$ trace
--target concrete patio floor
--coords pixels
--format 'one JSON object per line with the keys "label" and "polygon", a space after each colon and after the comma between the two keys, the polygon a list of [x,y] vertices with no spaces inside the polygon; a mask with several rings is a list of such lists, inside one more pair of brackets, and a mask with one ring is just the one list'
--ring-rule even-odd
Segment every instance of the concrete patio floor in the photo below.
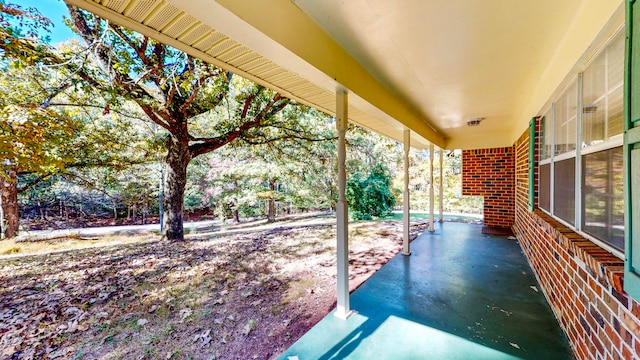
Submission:
{"label": "concrete patio floor", "polygon": [[480,225],[447,222],[437,225],[434,233],[425,232],[411,243],[411,257],[398,254],[351,295],[351,308],[358,312],[345,320],[337,319],[332,312],[281,355],[281,359],[382,359],[574,359],[567,341],[543,295],[517,241],[500,236],[482,234]]}

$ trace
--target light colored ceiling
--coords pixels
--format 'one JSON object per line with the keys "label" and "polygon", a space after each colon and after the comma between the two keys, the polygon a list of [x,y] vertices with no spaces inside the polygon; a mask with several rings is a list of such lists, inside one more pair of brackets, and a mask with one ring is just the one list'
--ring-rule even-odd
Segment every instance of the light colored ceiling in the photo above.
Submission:
{"label": "light colored ceiling", "polygon": [[[412,129],[412,146],[425,147],[431,142],[442,148],[479,148],[511,145],[524,130],[529,118],[536,115],[550,94],[561,82],[612,16],[620,11],[622,0],[541,0],[531,1],[495,0],[193,0],[66,0],[71,3],[181,49],[276,90],[328,113],[335,113],[335,92],[344,87],[349,93],[349,116],[351,121],[401,141],[404,128]],[[478,127],[466,127],[466,119],[484,117]]]}

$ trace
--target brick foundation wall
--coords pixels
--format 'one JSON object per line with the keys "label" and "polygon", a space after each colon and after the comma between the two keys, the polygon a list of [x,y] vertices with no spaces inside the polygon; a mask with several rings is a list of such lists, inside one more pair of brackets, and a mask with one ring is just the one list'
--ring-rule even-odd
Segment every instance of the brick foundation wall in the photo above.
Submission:
{"label": "brick foundation wall", "polygon": [[491,226],[509,228],[514,224],[514,193],[515,185],[514,148],[510,147],[498,148],[471,150],[462,150],[462,195],[484,196],[484,225]]}
{"label": "brick foundation wall", "polygon": [[515,146],[516,191],[515,222],[513,229],[549,303],[561,326],[567,335],[578,359],[640,359],[640,304],[625,293],[623,289],[623,261],[558,222],[540,210],[529,212],[527,203],[528,199],[528,146],[529,136],[527,131],[517,142]]}

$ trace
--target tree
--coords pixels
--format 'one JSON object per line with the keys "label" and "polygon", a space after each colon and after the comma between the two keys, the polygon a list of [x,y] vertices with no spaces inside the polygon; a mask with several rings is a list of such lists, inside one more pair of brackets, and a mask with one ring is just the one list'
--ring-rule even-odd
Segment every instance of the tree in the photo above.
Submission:
{"label": "tree", "polygon": [[[462,196],[461,166],[463,160],[459,151],[446,152],[437,151],[434,155],[434,203],[438,206],[441,196],[443,200],[443,211],[447,212],[464,213],[482,213],[482,197],[472,196]],[[415,150],[410,153],[410,202],[412,209],[419,210],[429,210],[430,166],[430,157],[428,148],[423,150]],[[398,187],[402,187],[404,183],[404,174],[397,171],[394,180],[394,186]],[[440,192],[440,156],[444,156],[443,167],[443,180],[442,195]]]}
{"label": "tree", "polygon": [[55,66],[53,54],[76,53],[77,47],[74,43],[62,45],[55,49],[46,46],[46,38],[39,35],[52,24],[34,9],[24,9],[16,5],[6,5],[2,2],[0,8],[0,44],[2,58],[0,80],[0,160],[2,167],[0,174],[0,189],[2,193],[2,219],[6,219],[6,226],[0,233],[10,237],[16,234],[18,223],[18,195],[55,175],[69,174],[72,169],[103,167],[122,168],[130,164],[145,162],[143,150],[148,153],[150,142],[140,137],[127,120],[138,115],[123,108],[109,112],[102,98],[88,87],[83,88],[71,79],[75,76],[62,66]]}
{"label": "tree", "polygon": [[[324,188],[322,182],[317,181],[323,176],[331,177],[335,171],[331,168],[318,167],[317,164],[324,161],[324,156],[335,157],[328,149],[334,149],[333,142],[293,139],[283,139],[259,145],[246,146],[239,142],[219,152],[211,158],[206,195],[207,200],[232,213],[235,220],[239,221],[240,216],[253,216],[266,215],[269,222],[275,221],[277,202],[285,203],[288,209],[303,209],[328,207],[329,201],[327,197],[331,189]],[[306,128],[315,129],[316,133],[321,134],[320,139],[333,139],[335,126],[332,119],[312,111],[297,120]]]}
{"label": "tree", "polygon": [[[9,120],[19,115],[19,110],[9,107],[7,103],[3,103],[0,115],[4,120],[0,124],[0,160],[2,168],[0,172],[0,239],[14,236],[18,229],[17,178],[17,172],[15,168],[15,162],[18,158],[36,155],[36,159],[40,158],[38,148],[41,139],[45,136],[33,122]],[[38,14],[23,9],[19,6],[5,6],[4,2],[0,4],[0,40],[3,49],[21,49],[20,43],[14,39],[20,36],[35,36],[40,30],[47,29],[50,23],[47,19]],[[23,26],[19,27],[8,20],[17,17],[24,20]],[[27,47],[20,56],[29,57],[29,50]],[[24,34],[22,30],[27,30]]]}
{"label": "tree", "polygon": [[[55,104],[49,98],[51,90],[60,87],[59,72],[49,68],[26,67],[19,61],[5,64],[0,79],[0,159],[3,163],[3,169],[0,173],[3,197],[2,206],[7,225],[3,232],[8,238],[16,234],[18,223],[17,196],[21,193],[54,175],[69,174],[73,169],[103,167],[121,168],[146,161],[145,157],[154,141],[143,136],[134,129],[127,114],[115,111],[105,112],[99,104],[99,98],[90,93],[76,92],[73,98],[63,93],[57,95]],[[79,108],[78,103],[88,103],[90,98],[93,105]],[[48,106],[42,106],[46,101]]]}
{"label": "tree", "polygon": [[360,220],[389,215],[396,202],[394,193],[391,187],[391,183],[392,177],[387,168],[382,164],[377,164],[366,178],[360,173],[355,173],[347,182],[347,188],[346,195],[352,215],[356,219]]}
{"label": "tree", "polygon": [[106,102],[104,112],[129,102],[136,104],[149,120],[166,130],[165,159],[164,236],[171,240],[182,240],[185,184],[188,164],[194,158],[215,150],[235,141],[241,141],[248,144],[263,144],[281,139],[303,139],[314,138],[310,129],[303,128],[297,120],[306,109],[275,92],[237,77],[215,66],[152,39],[105,20],[68,4],[71,28],[81,37],[86,46],[80,51],[59,51],[31,38],[21,37],[19,32],[6,32],[1,46],[5,56],[33,64],[54,66],[68,74],[56,89],[52,90],[40,107],[47,108],[54,105],[56,98],[65,92],[98,92]]}

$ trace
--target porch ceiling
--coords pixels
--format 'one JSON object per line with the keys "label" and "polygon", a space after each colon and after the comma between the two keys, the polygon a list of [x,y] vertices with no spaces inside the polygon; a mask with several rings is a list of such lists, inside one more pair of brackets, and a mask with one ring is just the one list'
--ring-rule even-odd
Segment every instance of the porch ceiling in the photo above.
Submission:
{"label": "porch ceiling", "polygon": [[[526,1],[498,0],[411,0],[393,1],[371,0],[187,0],[65,0],[71,3],[180,49],[278,91],[297,100],[331,114],[335,113],[335,92],[343,86],[350,92],[349,117],[355,123],[401,141],[405,127],[412,129],[412,147],[426,147],[431,142],[446,149],[510,146],[525,129],[529,118],[536,115],[554,89],[558,86],[621,4],[622,0],[548,0]],[[466,127],[466,120],[475,117],[485,118],[478,127]]]}

